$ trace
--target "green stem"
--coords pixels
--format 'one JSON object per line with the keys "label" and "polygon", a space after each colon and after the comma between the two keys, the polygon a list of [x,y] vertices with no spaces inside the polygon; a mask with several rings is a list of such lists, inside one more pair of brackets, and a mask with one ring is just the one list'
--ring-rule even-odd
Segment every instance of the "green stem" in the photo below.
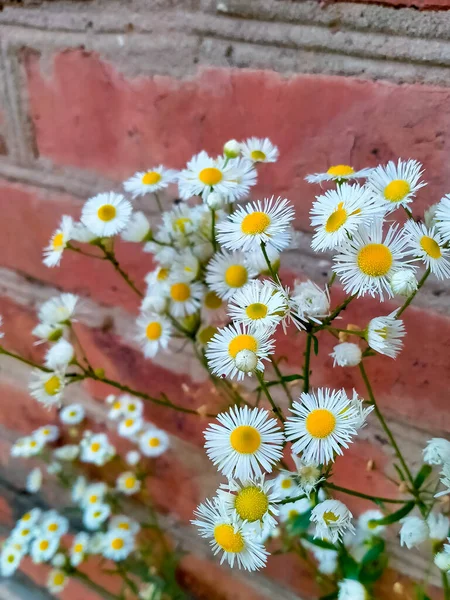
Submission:
{"label": "green stem", "polygon": [[332,483],[325,482],[322,487],[330,489],[350,495],[361,498],[373,501],[374,502],[378,502],[396,504],[405,504],[406,500],[385,498],[362,493],[360,492],[336,485]]}
{"label": "green stem", "polygon": [[279,281],[279,280],[272,266],[266,250],[266,244],[265,242],[261,242],[261,249],[268,267],[269,272],[271,276],[275,282]]}
{"label": "green stem", "polygon": [[216,216],[215,210],[211,208],[211,240],[213,247],[214,252],[216,252],[217,248],[217,244],[215,232]]}
{"label": "green stem", "polygon": [[271,357],[270,359],[275,372],[287,396],[291,406],[292,406],[293,402],[293,398],[288,386],[285,380],[284,379],[280,369],[274,358]]}
{"label": "green stem", "polygon": [[349,296],[346,300],[336,307],[332,313],[323,321],[321,326],[318,326],[317,330],[319,330],[324,326],[328,325],[344,310],[345,310],[348,305],[356,296],[356,294]]}
{"label": "green stem", "polygon": [[15,359],[27,365],[45,372],[52,372],[52,370],[44,366],[42,366],[15,353],[8,351],[4,348],[0,346],[0,355],[5,355]]}
{"label": "green stem", "polygon": [[405,206],[403,206],[404,210],[407,215],[409,219],[413,219],[413,215],[410,209],[409,209]]}
{"label": "green stem", "polygon": [[355,335],[364,338],[366,334],[367,333],[363,330],[351,330],[332,327],[327,325],[325,328],[326,329],[333,332],[337,332],[337,333],[341,332],[345,333],[349,335]]}
{"label": "green stem", "polygon": [[92,258],[103,260],[104,258],[105,257],[99,255],[86,252],[83,250],[79,248],[72,245],[73,244],[68,243],[66,247],[66,249],[71,250],[82,255],[87,257]]}
{"label": "green stem", "polygon": [[139,290],[131,279],[125,271],[120,267],[119,263],[116,258],[114,252],[108,250],[102,246],[101,247],[104,253],[104,259],[109,261],[127,284],[140,298],[144,298],[144,294]]}
{"label": "green stem", "polygon": [[307,497],[306,494],[302,494],[294,497],[289,497],[282,500],[278,502],[278,504],[283,505],[296,502]]}
{"label": "green stem", "polygon": [[396,318],[399,318],[409,305],[410,305],[417,293],[424,284],[430,274],[430,268],[428,268],[418,283],[416,290],[408,297],[402,306],[397,312],[396,314]]}
{"label": "green stem", "polygon": [[277,405],[273,399],[268,388],[267,387],[264,381],[264,374],[259,371],[255,371],[257,377],[259,381],[261,388],[264,392],[271,406],[274,413],[280,420],[283,424],[285,419],[281,410]]}
{"label": "green stem", "polygon": [[308,393],[310,386],[310,363],[311,359],[312,339],[313,341],[312,334],[308,332],[306,343],[305,354],[305,359],[303,369],[303,393]]}

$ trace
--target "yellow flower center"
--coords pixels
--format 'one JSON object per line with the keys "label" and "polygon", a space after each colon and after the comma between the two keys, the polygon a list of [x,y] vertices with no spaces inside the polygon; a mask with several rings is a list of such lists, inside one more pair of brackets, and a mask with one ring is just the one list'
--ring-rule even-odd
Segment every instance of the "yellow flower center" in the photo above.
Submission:
{"label": "yellow flower center", "polygon": [[93,517],[96,518],[100,518],[98,517],[102,516],[102,512],[100,511],[96,511],[93,513]]}
{"label": "yellow flower center", "polygon": [[30,530],[28,529],[24,529],[21,531],[21,535],[25,537],[29,535],[30,534]]}
{"label": "yellow flower center", "polygon": [[432,238],[428,236],[423,236],[420,241],[420,244],[422,248],[431,258],[435,259],[439,259],[441,256],[441,250],[438,243]]}
{"label": "yellow flower center", "polygon": [[370,243],[360,249],[357,258],[357,263],[360,270],[366,275],[373,277],[380,277],[386,275],[389,271],[392,265],[393,261],[392,253],[388,247],[379,243]]}
{"label": "yellow flower center", "polygon": [[404,180],[393,180],[385,187],[384,192],[384,198],[390,202],[399,202],[404,199],[406,195],[410,192],[410,186],[408,182]]}
{"label": "yellow flower center", "polygon": [[290,489],[292,486],[292,480],[288,478],[285,478],[281,483],[281,488],[284,489]]}
{"label": "yellow flower center", "polygon": [[59,392],[61,384],[60,379],[55,375],[54,375],[48,379],[44,384],[44,389],[47,394],[51,396],[55,395]]}
{"label": "yellow flower center", "polygon": [[295,509],[290,509],[288,513],[288,519],[292,519],[298,516],[299,512]]}
{"label": "yellow flower center", "polygon": [[354,169],[350,166],[349,165],[339,164],[340,165],[335,165],[330,167],[327,171],[327,174],[337,178],[351,175],[355,173]]}
{"label": "yellow flower center", "polygon": [[95,442],[91,444],[91,448],[90,446],[92,452],[97,452],[99,451],[101,446],[100,443],[96,442]]}
{"label": "yellow flower center", "polygon": [[232,553],[238,553],[242,551],[245,546],[244,541],[242,536],[240,532],[235,532],[233,527],[228,524],[222,524],[215,527],[214,532],[214,538],[217,543],[224,551]]}
{"label": "yellow flower center", "polygon": [[37,446],[37,442],[34,440],[33,439],[30,443],[30,447],[35,448]]}
{"label": "yellow flower center", "polygon": [[113,409],[118,410],[120,410],[122,406],[121,402],[119,401],[115,401],[113,405]]}
{"label": "yellow flower center", "polygon": [[124,484],[127,489],[131,489],[135,486],[136,482],[136,478],[134,476],[130,476],[125,479]]}
{"label": "yellow flower center", "polygon": [[327,437],[334,431],[336,423],[336,418],[328,409],[316,409],[312,410],[306,419],[305,424],[306,429],[311,436],[318,439],[322,439]]}
{"label": "yellow flower center", "polygon": [[153,437],[149,439],[148,442],[149,447],[151,447],[155,448],[160,446],[160,440],[158,439],[159,438]]}
{"label": "yellow flower center", "polygon": [[267,158],[265,153],[260,150],[253,150],[250,155],[252,160],[255,161],[263,161]]}
{"label": "yellow flower center", "polygon": [[147,185],[154,185],[158,183],[159,183],[162,178],[161,174],[155,171],[147,171],[143,176],[141,180],[142,184]]}
{"label": "yellow flower center", "polygon": [[325,511],[323,515],[323,519],[328,526],[330,523],[334,523],[338,521],[339,519],[340,518],[331,511]]}
{"label": "yellow flower center", "polygon": [[73,551],[76,553],[81,553],[83,550],[83,544],[79,543],[78,543],[74,545]]}
{"label": "yellow flower center", "polygon": [[225,281],[227,285],[233,288],[237,288],[241,287],[246,283],[248,278],[248,274],[247,270],[244,266],[240,265],[232,265],[228,267],[225,273]]}
{"label": "yellow flower center", "polygon": [[111,547],[115,550],[120,550],[123,548],[124,544],[124,542],[122,538],[114,538],[111,543]]}
{"label": "yellow flower center", "polygon": [[55,532],[59,529],[58,524],[54,523],[51,523],[48,527],[48,531],[53,532]]}
{"label": "yellow flower center", "polygon": [[25,522],[29,521],[31,518],[31,513],[29,513],[31,512],[27,513],[23,516],[21,520]]}
{"label": "yellow flower center", "polygon": [[190,298],[190,294],[191,295],[189,286],[185,283],[176,283],[171,286],[170,290],[170,294],[173,301],[179,302],[183,302]]}
{"label": "yellow flower center", "polygon": [[157,279],[158,281],[162,281],[166,280],[169,274],[169,269],[165,268],[160,268],[157,275]]}
{"label": "yellow flower center", "polygon": [[246,309],[246,313],[249,318],[253,320],[258,320],[263,318],[267,316],[268,309],[266,305],[262,303],[254,303],[249,305]]}
{"label": "yellow flower center", "polygon": [[217,332],[219,330],[215,327],[210,325],[201,330],[198,335],[198,340],[199,340],[201,344],[206,345],[212,338]]}
{"label": "yellow flower center", "polygon": [[213,291],[209,291],[205,296],[204,301],[205,306],[209,309],[215,310],[220,308],[222,304],[222,301],[220,297]]}
{"label": "yellow flower center", "polygon": [[72,411],[69,411],[69,416],[71,417],[75,417],[77,414],[78,413],[74,410],[70,410]]}
{"label": "yellow flower center", "polygon": [[54,574],[53,579],[53,583],[58,586],[63,584],[65,580],[65,576],[63,573],[57,572],[59,573]]}
{"label": "yellow flower center", "polygon": [[58,232],[60,233],[55,234],[52,241],[52,246],[54,250],[59,250],[63,248],[64,244],[64,237],[62,232]]}
{"label": "yellow flower center", "polygon": [[134,419],[128,418],[130,419],[126,419],[124,424],[125,424],[126,427],[131,427],[134,423],[135,422]]}
{"label": "yellow flower center", "polygon": [[97,215],[100,220],[106,222],[108,222],[112,220],[116,217],[116,207],[110,204],[106,204],[101,206],[98,210]]}
{"label": "yellow flower center", "polygon": [[89,501],[92,505],[93,504],[97,503],[98,499],[98,496],[96,495],[92,495],[91,497],[90,495]]}
{"label": "yellow flower center", "polygon": [[14,554],[10,554],[9,556],[8,554],[7,561],[9,563],[13,563],[15,560],[15,556]]}
{"label": "yellow flower center", "polygon": [[261,444],[261,437],[259,432],[254,427],[246,425],[241,425],[233,430],[230,436],[230,444],[234,450],[241,454],[253,454],[258,450]]}
{"label": "yellow flower center", "polygon": [[242,489],[237,495],[235,501],[235,508],[239,516],[244,520],[252,522],[261,520],[268,510],[269,502],[266,494],[256,487],[252,486]]}
{"label": "yellow flower center", "polygon": [[146,330],[146,336],[149,340],[153,341],[159,339],[161,336],[162,331],[162,327],[160,323],[158,322],[151,322],[147,325]]}
{"label": "yellow flower center", "polygon": [[42,552],[43,551],[47,550],[49,546],[49,542],[46,540],[42,540],[39,544],[39,548]]}
{"label": "yellow flower center", "polygon": [[212,167],[208,167],[199,172],[199,177],[200,181],[204,184],[208,186],[213,186],[217,184],[222,180],[223,176],[222,172],[218,168]]}
{"label": "yellow flower center", "polygon": [[255,235],[264,233],[271,223],[270,217],[266,213],[257,211],[249,214],[244,218],[241,224],[241,230],[244,234],[249,235]]}
{"label": "yellow flower center", "polygon": [[372,530],[376,529],[378,525],[375,520],[369,520],[367,524],[368,529]]}
{"label": "yellow flower center", "polygon": [[128,411],[130,412],[134,412],[136,409],[136,405],[134,404],[129,404],[127,408]]}
{"label": "yellow flower center", "polygon": [[119,529],[128,530],[130,529],[129,523],[125,522],[121,522],[117,524],[117,526]]}
{"label": "yellow flower center", "polygon": [[181,217],[177,219],[176,219],[173,224],[173,228],[176,232],[177,230],[180,232],[184,234],[186,233],[186,225],[193,222],[190,219],[186,217]]}
{"label": "yellow flower center", "polygon": [[329,217],[326,222],[325,227],[326,232],[331,233],[335,232],[341,228],[345,223],[347,219],[347,212],[343,207],[343,203],[339,203],[337,208]]}
{"label": "yellow flower center", "polygon": [[239,334],[230,341],[228,349],[229,355],[234,359],[240,351],[245,350],[249,350],[256,353],[258,348],[256,340],[254,336],[246,334]]}

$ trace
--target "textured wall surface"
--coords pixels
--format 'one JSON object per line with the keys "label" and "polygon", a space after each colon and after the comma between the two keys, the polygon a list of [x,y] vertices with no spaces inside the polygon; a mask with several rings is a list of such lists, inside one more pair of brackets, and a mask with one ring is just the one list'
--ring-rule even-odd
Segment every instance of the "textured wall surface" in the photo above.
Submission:
{"label": "textured wall surface", "polygon": [[[266,167],[253,196],[286,195],[296,206],[300,248],[285,255],[284,277],[309,276],[321,284],[329,277],[330,257],[311,254],[308,212],[314,190],[304,182],[304,176],[338,162],[363,167],[401,156],[423,161],[429,185],[419,193],[419,211],[450,191],[450,16],[448,0],[391,0],[381,4],[275,0],[93,0],[89,2],[50,1],[5,8],[0,14],[0,313],[4,315],[7,346],[30,357],[43,356],[30,335],[37,305],[60,289],[80,294],[92,310],[83,322],[83,341],[96,365],[104,367],[108,374],[145,391],[162,392],[193,409],[206,402],[217,411],[218,403],[190,355],[148,362],[135,347],[129,332],[139,304],[108,266],[73,256],[65,256],[61,270],[50,270],[42,266],[40,252],[63,213],[78,216],[83,200],[101,190],[118,189],[123,178],[154,163],[180,168],[192,154],[203,148],[217,154],[226,139],[268,135],[280,148],[280,162]],[[219,568],[188,523],[194,506],[217,487],[218,477],[202,450],[202,431],[207,421],[150,407],[146,416],[172,434],[172,450],[158,462],[150,484],[157,506],[174,537],[190,551],[182,561],[180,576],[196,598],[212,600],[314,599],[318,596],[303,565],[293,556],[273,557],[264,573],[250,576]],[[369,366],[380,401],[396,434],[415,466],[424,443],[431,435],[445,436],[450,430],[448,407],[450,330],[449,284],[433,281],[406,315],[407,347],[396,362],[383,357]],[[31,502],[23,490],[27,465],[9,458],[9,447],[16,437],[55,417],[33,403],[27,392],[28,368],[0,359],[0,528],[3,533]],[[373,424],[336,465],[336,482],[383,495],[397,494],[382,472],[391,457],[382,432]],[[28,564],[14,581],[0,582],[0,599],[47,599],[44,571]],[[394,539],[392,568],[402,573],[389,572],[378,597],[405,600],[411,596],[392,593],[393,582],[415,576],[425,563],[416,552],[401,553]],[[320,360],[313,367],[313,385],[330,383],[363,390],[357,371],[331,369],[330,342],[323,339]],[[129,244],[118,247],[119,260],[139,282],[151,267],[148,257]],[[74,397],[86,405],[99,430],[105,413],[102,403],[90,400],[90,393],[102,399],[109,390],[100,386],[73,390]],[[368,314],[377,314],[379,305],[367,299],[348,312],[348,322],[364,324]],[[292,371],[302,358],[303,340],[299,335],[282,346]],[[62,598],[96,600],[92,594],[72,583]],[[39,500],[44,505],[64,502],[50,485]],[[351,505],[357,512],[367,506],[359,501]],[[375,462],[375,470],[365,470],[369,459]],[[142,202],[142,208],[151,215],[152,207]],[[341,297],[336,289],[333,303]],[[418,327],[426,318],[427,328]]]}

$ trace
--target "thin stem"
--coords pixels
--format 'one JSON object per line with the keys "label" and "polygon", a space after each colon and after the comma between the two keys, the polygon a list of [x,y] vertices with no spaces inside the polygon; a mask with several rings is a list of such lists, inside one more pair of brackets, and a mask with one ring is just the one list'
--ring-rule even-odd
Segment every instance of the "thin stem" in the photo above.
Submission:
{"label": "thin stem", "polygon": [[84,256],[97,259],[103,260],[104,258],[105,257],[99,255],[86,252],[83,250],[79,248],[72,245],[73,244],[68,243],[66,247],[66,249],[71,250]]}
{"label": "thin stem", "polygon": [[279,280],[272,266],[266,250],[266,246],[265,242],[261,242],[261,249],[265,259],[270,274],[274,280],[275,282]]}
{"label": "thin stem", "polygon": [[322,326],[320,326],[316,329],[319,330],[324,326],[328,325],[344,310],[345,310],[348,305],[356,296],[356,294],[349,296],[346,300],[336,307],[332,313],[322,322]]}
{"label": "thin stem", "polygon": [[327,482],[323,484],[323,487],[357,497],[373,501],[374,502],[378,502],[396,504],[405,504],[406,500],[385,498],[362,493],[360,492],[336,485],[332,483]]}
{"label": "thin stem", "polygon": [[428,268],[418,283],[416,290],[408,297],[402,306],[397,312],[396,314],[396,318],[399,318],[409,305],[410,305],[417,293],[424,284],[430,274],[430,268]]}
{"label": "thin stem", "polygon": [[273,399],[268,388],[267,387],[264,381],[264,374],[259,371],[255,371],[261,387],[267,398],[272,407],[272,409],[275,414],[280,420],[284,424],[284,417],[282,412]]}
{"label": "thin stem", "polygon": [[114,252],[108,250],[102,246],[101,247],[104,253],[104,259],[109,261],[131,289],[141,298],[145,295],[136,287],[134,283],[125,271],[120,267],[119,263],[116,258]]}
{"label": "thin stem", "polygon": [[355,335],[364,338],[366,334],[367,333],[363,330],[354,330],[344,329],[333,327],[327,325],[325,328],[326,329],[330,331],[339,333],[340,332],[345,333],[349,335]]}
{"label": "thin stem", "polygon": [[409,219],[413,219],[413,215],[410,209],[405,206],[403,206],[404,210],[407,215]]}
{"label": "thin stem", "polygon": [[305,359],[303,369],[303,393],[308,393],[310,386],[310,366],[311,356],[312,342],[313,338],[311,333],[308,332],[306,343],[305,354]]}
{"label": "thin stem", "polygon": [[27,365],[45,372],[51,372],[52,370],[44,366],[42,366],[32,361],[25,358],[18,354],[8,351],[4,348],[0,346],[0,355],[5,355],[15,359]]}
{"label": "thin stem", "polygon": [[282,374],[281,370],[279,368],[277,363],[274,358],[271,357],[270,359],[275,372],[287,396],[291,406],[292,406],[293,402],[293,398],[288,386],[285,381]]}
{"label": "thin stem", "polygon": [[333,272],[327,284],[327,288],[330,289],[332,286],[335,280],[337,275],[336,272]]}
{"label": "thin stem", "polygon": [[93,590],[99,594],[101,598],[104,598],[110,600],[120,600],[120,597],[108,591],[98,584],[93,581],[86,575],[80,571],[77,570],[76,572],[70,574],[70,576],[80,580]]}
{"label": "thin stem", "polygon": [[444,599],[446,600],[450,600],[450,586],[447,573],[443,570],[441,573],[442,582],[444,591]]}
{"label": "thin stem", "polygon": [[92,371],[93,370],[92,366],[89,361],[82,345],[76,333],[72,323],[70,323],[70,328],[75,342],[78,346],[81,353],[82,357],[88,368],[88,370]]}
{"label": "thin stem", "polygon": [[362,360],[359,366],[359,368],[367,390],[371,404],[373,405],[375,413],[395,452],[411,484],[414,489],[414,480],[410,470],[392,433],[385,420],[378,406],[369,380]]}
{"label": "thin stem", "polygon": [[163,209],[162,204],[160,200],[159,196],[156,191],[155,193],[154,191],[154,195],[157,203],[158,208],[161,214],[163,211]]}
{"label": "thin stem", "polygon": [[282,505],[296,502],[299,500],[306,498],[306,494],[302,494],[294,497],[288,497],[278,502],[278,504]]}
{"label": "thin stem", "polygon": [[217,244],[215,232],[216,214],[214,209],[211,209],[211,240],[213,247],[214,252],[216,252],[217,248]]}

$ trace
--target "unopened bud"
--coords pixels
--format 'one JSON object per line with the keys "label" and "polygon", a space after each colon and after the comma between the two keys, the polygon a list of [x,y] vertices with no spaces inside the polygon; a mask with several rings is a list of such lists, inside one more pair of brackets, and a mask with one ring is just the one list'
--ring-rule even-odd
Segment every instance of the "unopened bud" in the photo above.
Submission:
{"label": "unopened bud", "polygon": [[215,210],[221,209],[224,204],[224,199],[222,195],[216,192],[212,192],[207,196],[206,203],[210,209]]}
{"label": "unopened bud", "polygon": [[412,293],[417,289],[417,281],[414,273],[410,270],[406,269],[401,269],[403,270],[398,271],[392,275],[390,282],[391,287],[394,294],[404,296],[408,296]]}
{"label": "unopened bud", "polygon": [[237,369],[246,373],[253,372],[258,364],[258,358],[255,352],[245,349],[247,350],[242,350],[236,355],[235,362]]}
{"label": "unopened bud", "polygon": [[235,139],[231,139],[224,144],[223,150],[226,157],[230,159],[236,158],[240,155],[241,151],[241,147],[240,143],[236,140]]}

